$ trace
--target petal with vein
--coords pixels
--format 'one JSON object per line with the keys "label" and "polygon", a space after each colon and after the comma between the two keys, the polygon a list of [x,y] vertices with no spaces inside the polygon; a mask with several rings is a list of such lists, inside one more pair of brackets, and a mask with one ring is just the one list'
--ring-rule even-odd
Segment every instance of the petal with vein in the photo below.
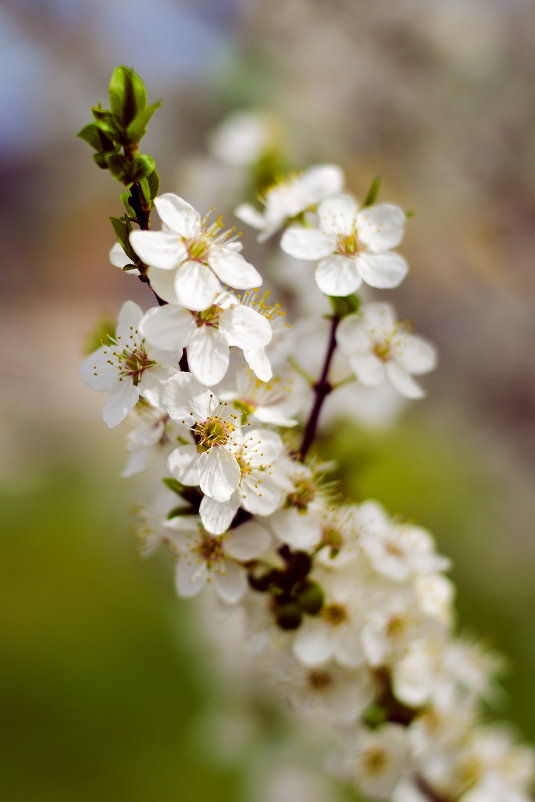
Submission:
{"label": "petal with vein", "polygon": [[338,296],[347,296],[357,290],[361,283],[361,279],[359,273],[355,260],[344,256],[334,254],[322,260],[316,268],[315,276],[316,282],[320,290],[327,295]]}
{"label": "petal with vein", "polygon": [[216,501],[228,501],[240,481],[241,472],[238,462],[230,452],[222,446],[214,446],[207,452],[201,453],[199,460],[199,483],[202,491]]}
{"label": "petal with vein", "polygon": [[408,266],[404,258],[398,254],[393,252],[387,252],[382,254],[368,253],[363,253],[357,258],[358,269],[361,277],[369,286],[377,288],[393,288],[398,286],[405,277],[408,271]]}
{"label": "petal with vein", "polygon": [[300,259],[315,260],[325,257],[333,251],[334,247],[329,237],[317,229],[310,229],[299,226],[292,226],[283,233],[280,244],[281,249],[289,255]]}
{"label": "petal with vein", "polygon": [[130,244],[142,261],[147,265],[166,270],[175,269],[187,256],[187,252],[180,238],[175,234],[169,232],[137,230],[130,233]]}
{"label": "petal with vein", "polygon": [[187,261],[178,268],[175,277],[175,289],[179,303],[192,311],[203,311],[213,304],[215,298],[221,289],[219,280],[209,267],[198,262],[192,261]]}
{"label": "petal with vein", "polygon": [[154,203],[158,214],[163,223],[173,232],[178,235],[187,239],[192,238],[199,234],[201,230],[201,219],[199,213],[187,202],[175,194],[171,193],[166,193],[154,199]]}
{"label": "petal with vein", "polygon": [[188,348],[188,362],[191,372],[200,383],[210,386],[219,383],[225,375],[229,364],[229,347],[223,334],[216,329],[207,326],[203,326],[195,329]]}

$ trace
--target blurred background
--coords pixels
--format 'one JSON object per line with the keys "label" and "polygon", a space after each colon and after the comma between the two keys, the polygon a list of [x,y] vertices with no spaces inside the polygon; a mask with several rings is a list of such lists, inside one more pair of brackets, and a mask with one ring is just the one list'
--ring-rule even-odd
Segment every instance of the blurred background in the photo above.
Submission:
{"label": "blurred background", "polygon": [[[235,109],[262,110],[278,120],[293,167],[320,161],[341,163],[354,194],[363,197],[375,173],[384,177],[380,196],[414,211],[402,251],[412,267],[407,281],[392,294],[399,312],[439,346],[441,367],[426,383],[428,399],[411,407],[390,428],[356,429],[351,437],[339,426],[323,438],[323,452],[341,460],[347,489],[359,497],[377,497],[390,509],[429,527],[453,562],[461,631],[479,635],[509,658],[504,694],[492,715],[512,721],[521,736],[535,741],[535,585],[534,346],[535,328],[534,211],[535,6],[524,0],[402,0],[368,3],[355,0],[127,0],[4,0],[0,5],[0,182],[1,330],[5,368],[0,417],[0,459],[3,537],[0,542],[0,703],[1,707],[0,798],[15,802],[86,800],[260,800],[244,773],[278,760],[283,736],[270,718],[230,756],[214,746],[207,708],[237,711],[196,632],[187,604],[174,598],[171,566],[164,559],[141,562],[136,555],[130,508],[137,499],[135,486],[122,480],[124,430],[108,432],[99,417],[103,398],[85,387],[77,375],[84,345],[98,317],[115,316],[127,296],[150,305],[145,288],[107,263],[114,238],[107,216],[120,214],[119,185],[94,165],[88,146],[73,136],[90,118],[90,105],[106,100],[109,78],[116,64],[132,65],[147,84],[149,101],[164,100],[144,143],[162,175],[162,191],[176,191],[206,209],[216,201],[230,226],[237,182],[231,167],[214,172],[207,161],[208,132]],[[248,233],[245,238],[262,270],[262,252]]]}

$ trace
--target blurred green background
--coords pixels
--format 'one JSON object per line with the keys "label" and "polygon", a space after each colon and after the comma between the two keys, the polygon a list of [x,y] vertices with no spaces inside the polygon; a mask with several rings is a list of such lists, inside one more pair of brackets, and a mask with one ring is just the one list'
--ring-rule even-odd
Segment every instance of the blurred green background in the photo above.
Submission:
{"label": "blurred green background", "polygon": [[440,346],[441,368],[427,383],[428,399],[410,408],[391,431],[334,428],[321,450],[341,460],[347,489],[359,497],[378,497],[390,511],[412,517],[435,532],[441,551],[453,557],[460,625],[502,651],[511,663],[496,716],[513,721],[522,736],[535,742],[535,667],[534,416],[533,125],[535,53],[529,34],[535,22],[535,7],[520,0],[467,0],[366,3],[293,0],[202,2],[76,2],[72,0],[9,0],[0,6],[0,167],[0,236],[4,378],[0,419],[2,523],[0,546],[0,696],[1,700],[0,799],[23,801],[187,799],[256,801],[254,791],[243,789],[243,767],[272,750],[273,732],[260,733],[234,762],[220,760],[199,720],[210,705],[229,704],[185,604],[174,598],[171,567],[164,558],[141,562],[136,555],[130,513],[137,492],[118,476],[123,466],[123,431],[107,432],[100,420],[102,397],[84,388],[76,373],[85,339],[99,315],[115,314],[127,296],[149,304],[142,287],[107,264],[107,252],[114,239],[106,217],[118,211],[118,185],[93,165],[88,148],[72,136],[89,120],[89,106],[105,98],[109,76],[118,62],[132,65],[145,78],[150,100],[165,100],[147,139],[147,150],[156,157],[165,191],[197,193],[206,208],[219,199],[232,208],[231,176],[224,172],[200,182],[208,130],[236,107],[266,108],[283,121],[297,166],[315,159],[342,163],[352,190],[362,196],[374,174],[383,174],[382,198],[415,210],[403,251],[412,266],[409,278],[393,296],[400,312]]}

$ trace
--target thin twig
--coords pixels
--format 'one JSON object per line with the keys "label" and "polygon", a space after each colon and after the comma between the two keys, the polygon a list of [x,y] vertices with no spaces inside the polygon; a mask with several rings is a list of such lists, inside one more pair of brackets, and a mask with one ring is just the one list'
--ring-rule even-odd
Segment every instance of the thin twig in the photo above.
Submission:
{"label": "thin twig", "polygon": [[327,379],[328,374],[336,346],[336,331],[341,318],[333,314],[331,318],[331,326],[328,346],[324,361],[322,372],[320,378],[313,387],[315,395],[315,400],[305,427],[301,446],[297,452],[300,459],[304,459],[314,441],[319,418],[324,401],[333,388]]}

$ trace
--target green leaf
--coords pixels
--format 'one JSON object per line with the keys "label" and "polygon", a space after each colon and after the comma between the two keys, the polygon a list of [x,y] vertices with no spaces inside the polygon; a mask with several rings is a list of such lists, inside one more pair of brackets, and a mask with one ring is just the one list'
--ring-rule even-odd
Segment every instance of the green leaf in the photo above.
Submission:
{"label": "green leaf", "polygon": [[115,153],[107,156],[107,164],[113,176],[119,181],[125,184],[131,184],[130,174],[131,164],[123,154]]}
{"label": "green leaf", "polygon": [[126,137],[129,142],[138,143],[145,134],[147,125],[155,111],[161,106],[161,102],[156,102],[140,111],[128,125],[126,132]]}
{"label": "green leaf", "polygon": [[103,153],[96,153],[92,156],[95,162],[101,169],[109,169],[107,159],[109,154]]}
{"label": "green leaf", "polygon": [[169,520],[184,515],[193,515],[197,514],[197,510],[193,506],[187,505],[189,506],[179,506],[175,507],[168,513],[167,518]]}
{"label": "green leaf", "polygon": [[381,175],[376,175],[373,179],[364,202],[363,204],[363,208],[373,205],[376,201],[380,186],[381,182]]}
{"label": "green leaf", "polygon": [[109,91],[110,107],[112,112],[120,122],[123,128],[127,129],[129,125],[146,106],[146,91],[142,80],[131,68],[121,65],[115,69],[110,80]]}
{"label": "green leaf", "polygon": [[101,140],[101,133],[98,127],[95,123],[89,123],[80,130],[76,135],[76,136],[89,144],[95,151],[102,151]]}
{"label": "green leaf", "polygon": [[131,196],[131,192],[129,189],[128,191],[120,195],[120,199],[128,215],[136,219],[136,213],[134,209],[130,204]]}
{"label": "green leaf", "polygon": [[134,264],[128,269],[134,269],[139,261],[139,258],[130,245],[129,235],[132,230],[132,226],[131,223],[123,218],[110,217],[110,221],[114,229],[118,241],[121,245],[126,254],[132,261]]}
{"label": "green leaf", "polygon": [[92,107],[92,113],[95,119],[95,125],[116,144],[120,144],[122,139],[123,133],[120,123],[116,117],[109,111],[104,110],[100,107]]}
{"label": "green leaf", "polygon": [[178,495],[182,495],[183,491],[185,490],[185,486],[179,482],[179,481],[172,477],[164,477],[162,480],[165,485],[172,491]]}
{"label": "green leaf", "polygon": [[130,180],[134,182],[138,182],[147,177],[155,170],[155,163],[153,158],[145,154],[142,154],[135,157],[131,163]]}
{"label": "green leaf", "polygon": [[160,178],[158,173],[155,168],[148,177],[148,182],[150,190],[150,200],[153,200],[158,194],[160,186]]}

